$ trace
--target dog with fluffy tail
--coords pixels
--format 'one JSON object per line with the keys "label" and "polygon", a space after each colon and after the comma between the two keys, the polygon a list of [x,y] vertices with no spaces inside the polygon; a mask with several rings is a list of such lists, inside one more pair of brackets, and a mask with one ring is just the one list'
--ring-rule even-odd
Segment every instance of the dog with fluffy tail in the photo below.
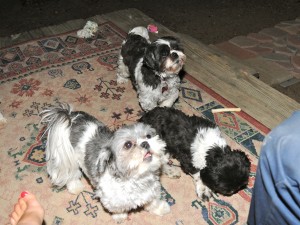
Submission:
{"label": "dog with fluffy tail", "polygon": [[141,123],[124,126],[115,131],[111,131],[101,122],[94,117],[82,111],[72,111],[70,105],[66,104],[61,104],[60,106],[47,109],[40,113],[41,119],[41,123],[46,126],[47,139],[46,148],[47,171],[51,179],[52,184],[61,187],[66,186],[70,193],[77,194],[83,190],[85,185],[81,182],[82,172],[89,179],[94,189],[96,195],[100,200],[104,208],[110,212],[114,220],[119,223],[127,219],[129,211],[141,207],[154,214],[161,216],[170,212],[170,207],[166,201],[160,200],[161,186],[159,178],[161,165],[166,163],[167,159],[164,154],[166,143],[160,139],[155,130],[148,125]]}

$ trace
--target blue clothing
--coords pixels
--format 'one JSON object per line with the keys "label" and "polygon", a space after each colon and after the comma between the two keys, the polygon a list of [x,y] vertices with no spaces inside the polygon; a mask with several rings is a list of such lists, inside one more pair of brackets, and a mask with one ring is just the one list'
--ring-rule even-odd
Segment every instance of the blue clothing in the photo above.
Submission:
{"label": "blue clothing", "polygon": [[260,155],[252,197],[248,219],[248,225],[289,225],[300,224],[300,111],[298,111],[293,113],[291,117],[286,120],[270,132],[265,138]]}

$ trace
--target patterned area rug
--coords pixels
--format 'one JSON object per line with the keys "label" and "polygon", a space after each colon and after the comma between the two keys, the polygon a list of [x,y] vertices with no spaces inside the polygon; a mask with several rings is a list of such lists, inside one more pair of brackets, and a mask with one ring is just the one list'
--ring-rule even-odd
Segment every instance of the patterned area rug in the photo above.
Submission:
{"label": "patterned area rug", "polygon": [[[39,119],[38,115],[44,108],[66,102],[72,105],[74,109],[88,112],[107,124],[111,129],[115,129],[124,124],[134,123],[142,114],[135,92],[130,83],[118,85],[116,81],[116,63],[121,44],[125,36],[125,32],[121,30],[115,25],[108,21],[99,25],[99,33],[92,39],[82,39],[78,38],[75,31],[54,36],[31,41],[0,50],[0,89],[1,111],[7,119],[7,123],[0,128],[0,202],[0,224],[7,224],[8,216],[21,191],[28,190],[36,194],[46,211],[45,220],[47,225],[115,224],[109,214],[103,210],[102,206],[95,197],[90,186],[87,181],[85,190],[77,196],[69,194],[66,189],[58,189],[52,188],[46,172],[45,149],[45,136],[42,136],[43,129],[38,127]],[[126,224],[176,224],[180,225],[201,224],[245,224],[247,217],[258,157],[262,141],[268,129],[243,112],[236,113],[232,112],[212,114],[210,109],[228,107],[234,107],[231,103],[218,95],[188,74],[184,75],[179,101],[173,106],[189,114],[194,114],[205,117],[217,123],[233,149],[241,149],[247,153],[252,163],[250,180],[247,188],[230,197],[216,195],[208,202],[203,202],[197,198],[191,177],[184,174],[177,180],[172,180],[162,176],[162,186],[161,197],[171,205],[171,213],[163,217],[154,216],[144,211],[132,212]]]}

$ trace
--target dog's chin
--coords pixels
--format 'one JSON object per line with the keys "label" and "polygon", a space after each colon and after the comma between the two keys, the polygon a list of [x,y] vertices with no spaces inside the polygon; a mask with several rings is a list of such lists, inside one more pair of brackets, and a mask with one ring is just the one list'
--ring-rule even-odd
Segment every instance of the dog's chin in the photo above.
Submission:
{"label": "dog's chin", "polygon": [[167,74],[171,75],[175,75],[173,74],[177,75],[180,71],[182,68],[182,66],[175,65],[175,67],[173,64],[173,66],[165,68],[164,72]]}
{"label": "dog's chin", "polygon": [[158,171],[161,166],[161,162],[159,157],[150,153],[151,155],[144,157],[144,158],[141,164],[139,165],[138,170],[138,174],[141,175],[149,172],[152,173]]}
{"label": "dog's chin", "polygon": [[237,193],[247,187],[247,185],[242,185],[238,187],[232,187],[232,189],[218,189],[220,188],[213,189],[216,187],[211,187],[211,191],[212,190],[217,193],[221,194],[225,196],[231,196]]}

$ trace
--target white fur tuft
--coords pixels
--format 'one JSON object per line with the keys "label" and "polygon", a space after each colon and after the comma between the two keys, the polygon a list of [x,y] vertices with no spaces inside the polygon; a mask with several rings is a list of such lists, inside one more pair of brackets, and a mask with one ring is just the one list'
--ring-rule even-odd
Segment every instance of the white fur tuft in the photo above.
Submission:
{"label": "white fur tuft", "polygon": [[129,33],[131,33],[142,36],[143,37],[147,40],[149,41],[149,34],[147,28],[140,26],[138,27],[136,27],[129,31]]}
{"label": "white fur tuft", "polygon": [[192,160],[193,165],[197,168],[201,170],[202,169],[206,166],[206,159],[207,151],[214,146],[226,147],[226,143],[225,139],[221,136],[221,131],[217,128],[200,128],[191,146]]}
{"label": "white fur tuft", "polygon": [[155,136],[148,140],[149,143],[151,147],[153,152],[159,156],[162,156],[164,153],[166,147],[166,143],[161,139],[160,139],[158,135]]}
{"label": "white fur tuft", "polygon": [[160,45],[166,45],[170,47],[170,43],[167,41],[163,39],[159,39],[154,42]]}

